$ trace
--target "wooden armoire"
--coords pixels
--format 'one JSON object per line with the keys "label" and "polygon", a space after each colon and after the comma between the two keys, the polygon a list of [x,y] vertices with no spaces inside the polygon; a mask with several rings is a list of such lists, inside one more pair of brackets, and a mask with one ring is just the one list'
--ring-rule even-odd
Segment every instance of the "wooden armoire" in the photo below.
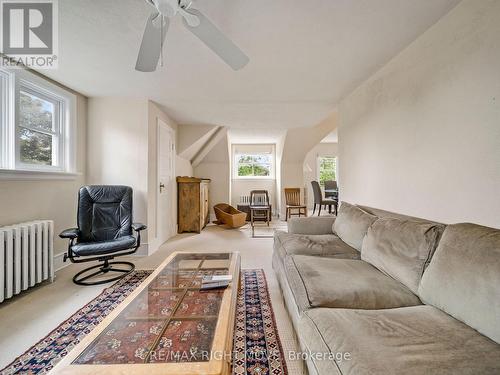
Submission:
{"label": "wooden armoire", "polygon": [[200,233],[203,228],[209,223],[209,190],[210,180],[192,177],[177,177],[178,199],[178,233],[189,232],[193,232]]}

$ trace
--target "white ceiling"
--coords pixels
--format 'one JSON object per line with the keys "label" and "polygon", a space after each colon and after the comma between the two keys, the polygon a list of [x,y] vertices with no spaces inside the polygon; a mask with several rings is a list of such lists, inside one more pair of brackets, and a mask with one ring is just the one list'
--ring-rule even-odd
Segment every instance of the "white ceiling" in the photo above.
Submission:
{"label": "white ceiling", "polygon": [[241,0],[197,0],[194,6],[202,11],[248,54],[252,61],[242,71],[234,72],[188,31],[184,29],[180,18],[173,20],[168,33],[165,51],[165,66],[154,73],[137,73],[134,68],[145,22],[151,10],[144,0],[59,0],[60,36],[59,69],[43,73],[88,96],[124,96],[146,98],[156,101],[179,123],[220,125],[234,127],[269,128],[287,128],[314,125],[327,116],[334,108],[339,99],[350,92],[457,4],[459,0]]}
{"label": "white ceiling", "polygon": [[282,142],[286,135],[286,131],[281,129],[265,129],[265,131],[261,129],[231,128],[228,132],[228,138],[231,144],[276,144]]}

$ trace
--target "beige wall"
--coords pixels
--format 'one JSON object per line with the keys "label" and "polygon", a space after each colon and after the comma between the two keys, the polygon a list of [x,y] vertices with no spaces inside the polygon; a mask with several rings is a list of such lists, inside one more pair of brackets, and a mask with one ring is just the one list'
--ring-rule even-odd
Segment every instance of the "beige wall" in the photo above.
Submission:
{"label": "beige wall", "polygon": [[[76,226],[77,196],[78,189],[85,183],[86,157],[87,98],[77,94],[77,173],[78,177],[61,180],[57,179],[25,181],[0,180],[0,226],[40,219],[47,219],[54,220],[56,234],[67,228]],[[55,255],[63,254],[67,247],[67,241],[62,240],[55,236]],[[62,261],[61,257],[57,255],[55,266],[60,267]]]}
{"label": "beige wall", "polygon": [[340,161],[339,167],[342,196],[344,200],[445,222],[469,221],[500,228],[500,51],[500,1],[482,0],[465,0],[341,103],[340,110],[341,123],[339,131]]}

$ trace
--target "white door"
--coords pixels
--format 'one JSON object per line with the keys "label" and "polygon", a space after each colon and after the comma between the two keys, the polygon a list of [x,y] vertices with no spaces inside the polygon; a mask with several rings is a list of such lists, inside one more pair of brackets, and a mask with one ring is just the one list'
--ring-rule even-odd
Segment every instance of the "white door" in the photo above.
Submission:
{"label": "white door", "polygon": [[166,123],[158,119],[157,132],[157,138],[158,142],[157,149],[158,173],[157,184],[157,214],[156,237],[159,244],[163,244],[170,237],[174,234],[174,227],[175,223],[174,212],[175,190],[174,177],[174,163],[175,157],[173,131]]}

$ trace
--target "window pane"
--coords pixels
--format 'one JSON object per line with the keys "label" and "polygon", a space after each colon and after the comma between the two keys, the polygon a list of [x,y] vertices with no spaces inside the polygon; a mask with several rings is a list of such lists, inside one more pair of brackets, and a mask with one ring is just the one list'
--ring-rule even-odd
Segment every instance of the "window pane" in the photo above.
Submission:
{"label": "window pane", "polygon": [[238,172],[238,177],[265,177],[271,175],[272,163],[272,155],[266,154],[247,154],[241,155],[241,154],[236,156]]}
{"label": "window pane", "polygon": [[253,176],[253,169],[252,165],[248,165],[242,164],[244,165],[239,165],[238,170],[238,176]]}
{"label": "window pane", "polygon": [[20,91],[20,106],[19,110],[20,118],[20,126],[37,128],[49,131],[53,131],[54,127],[54,121],[55,107],[53,103],[26,92]]}
{"label": "window pane", "polygon": [[256,155],[254,156],[254,160],[256,163],[265,164],[270,164],[271,162],[271,155],[263,154],[265,155]]}
{"label": "window pane", "polygon": [[270,165],[259,164],[255,164],[257,165],[254,165],[254,175],[257,176],[269,176],[270,174]]}
{"label": "window pane", "polygon": [[22,163],[41,165],[52,165],[53,161],[52,158],[53,140],[52,136],[41,133],[20,127],[19,130],[20,159]]}
{"label": "window pane", "polygon": [[251,163],[253,161],[253,157],[250,155],[239,155],[238,158],[238,164],[241,163]]}
{"label": "window pane", "polygon": [[319,176],[320,184],[323,185],[325,181],[334,180],[336,180],[336,158],[328,157],[322,157],[320,158],[319,167],[320,165]]}

